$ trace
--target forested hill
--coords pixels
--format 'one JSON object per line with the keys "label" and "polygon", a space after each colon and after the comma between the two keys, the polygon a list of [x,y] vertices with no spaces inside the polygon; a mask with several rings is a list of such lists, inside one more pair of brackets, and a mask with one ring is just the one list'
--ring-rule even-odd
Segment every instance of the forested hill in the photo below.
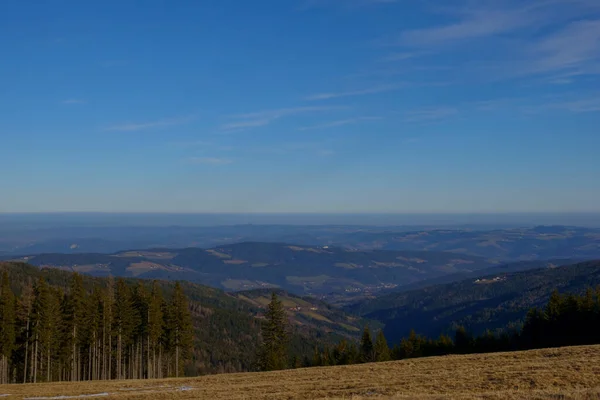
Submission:
{"label": "forested hill", "polygon": [[270,301],[272,292],[276,293],[288,314],[290,322],[296,326],[303,329],[310,328],[315,329],[321,332],[329,332],[344,336],[350,337],[359,335],[363,327],[367,325],[378,329],[380,325],[375,321],[365,320],[350,314],[344,313],[343,311],[324,302],[309,296],[298,296],[279,289],[256,289],[249,291],[244,291],[232,293],[233,296],[250,304],[255,307],[265,308]]}
{"label": "forested hill", "polygon": [[26,256],[18,259],[42,267],[54,267],[97,276],[125,276],[158,279],[183,279],[229,290],[247,290],[260,288],[277,287],[301,295],[323,295],[333,293],[341,295],[368,295],[385,289],[457,272],[478,270],[497,265],[495,262],[479,257],[440,252],[418,251],[352,251],[341,248],[325,246],[303,246],[275,243],[247,242],[206,249],[195,248],[179,249],[162,249],[125,251],[113,254],[47,254]]}
{"label": "forested hill", "polygon": [[[190,309],[194,328],[193,341],[193,354],[185,366],[185,374],[192,375],[207,373],[249,371],[256,369],[256,359],[260,338],[260,328],[263,310],[261,306],[248,301],[239,299],[218,289],[183,281],[179,283],[190,303]],[[343,337],[356,337],[363,321],[345,320],[345,327],[335,324],[320,324],[318,313],[313,324],[291,326],[292,332],[290,349],[291,355],[302,356],[311,352],[315,345],[323,345],[334,342]],[[18,297],[22,295],[25,288],[34,286],[41,277],[51,287],[61,292],[68,293],[73,276],[72,272],[63,271],[53,268],[40,268],[22,263],[0,262],[0,274],[7,272],[12,290]],[[90,297],[94,290],[105,290],[109,284],[109,278],[85,276],[81,275],[83,287]],[[124,282],[132,289],[142,284],[150,292],[153,281],[125,277]],[[175,282],[167,281],[156,281],[165,298],[169,298],[173,293]],[[339,321],[343,314],[334,309],[330,318]]]}
{"label": "forested hill", "polygon": [[389,341],[393,343],[408,335],[412,328],[418,333],[434,337],[441,333],[451,333],[459,324],[476,335],[487,329],[501,329],[511,325],[520,324],[529,308],[545,304],[555,288],[562,293],[582,293],[588,288],[594,288],[600,284],[600,261],[591,261],[571,265],[538,269],[521,272],[501,273],[480,278],[429,287],[407,292],[393,293],[347,307],[349,312],[355,312],[367,318],[378,320],[385,325],[385,334]]}

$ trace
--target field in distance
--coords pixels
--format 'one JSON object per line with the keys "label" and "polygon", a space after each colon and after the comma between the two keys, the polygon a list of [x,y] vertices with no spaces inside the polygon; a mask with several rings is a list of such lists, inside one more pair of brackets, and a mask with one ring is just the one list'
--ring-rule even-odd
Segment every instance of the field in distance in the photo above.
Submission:
{"label": "field in distance", "polygon": [[236,400],[273,399],[414,399],[600,399],[600,345],[505,353],[436,357],[357,365],[289,370],[276,372],[211,375],[202,377],[143,381],[98,381],[94,382],[8,385],[0,386],[0,396],[9,399],[93,398],[142,399],[231,399]]}

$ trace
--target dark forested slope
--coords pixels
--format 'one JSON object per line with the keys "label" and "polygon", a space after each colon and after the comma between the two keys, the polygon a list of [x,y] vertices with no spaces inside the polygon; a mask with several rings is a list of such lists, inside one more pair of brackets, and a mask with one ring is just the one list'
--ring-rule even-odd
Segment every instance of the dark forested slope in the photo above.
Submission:
{"label": "dark forested slope", "polygon": [[[183,281],[179,283],[189,301],[194,328],[193,353],[186,367],[186,374],[246,371],[256,369],[256,357],[261,337],[260,332],[263,310],[261,304],[237,298],[218,289]],[[324,345],[338,340],[343,337],[355,337],[360,327],[359,320],[348,319],[343,325],[335,324],[319,324],[291,325],[290,355],[302,356],[311,352],[315,345]],[[5,262],[0,264],[0,274],[7,271],[12,290],[18,297],[23,294],[24,288],[34,286],[41,277],[52,287],[59,291],[68,292],[73,273],[52,268],[40,268],[22,263]],[[82,283],[85,290],[89,295],[96,289],[104,290],[109,284],[109,278],[82,275]],[[156,281],[166,298],[172,295],[175,283],[167,281]],[[127,278],[123,281],[131,287],[142,284],[150,291],[153,281]],[[339,322],[344,314],[334,309],[330,309],[331,319]],[[315,319],[320,319],[317,312]]]}
{"label": "dark forested slope", "polygon": [[600,261],[590,261],[567,266],[544,268],[520,272],[500,273],[481,278],[465,280],[448,284],[438,285],[407,292],[393,293],[350,306],[348,310],[385,324],[385,333],[389,340],[393,342],[408,334],[412,328],[420,333],[430,336],[451,332],[458,325],[466,326],[467,330],[477,334],[487,329],[503,328],[520,322],[531,307],[543,305],[548,299],[553,290],[571,293],[581,293],[587,289],[600,285]]}

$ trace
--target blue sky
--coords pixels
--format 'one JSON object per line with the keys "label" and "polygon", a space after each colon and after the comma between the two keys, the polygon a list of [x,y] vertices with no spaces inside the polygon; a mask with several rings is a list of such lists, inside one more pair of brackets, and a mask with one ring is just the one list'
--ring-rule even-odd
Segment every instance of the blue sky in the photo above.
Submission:
{"label": "blue sky", "polygon": [[59,211],[220,212],[428,212],[600,211],[600,2],[596,0],[488,0],[418,1],[414,0],[132,1],[41,1],[7,0],[0,3],[0,153],[2,160],[0,212]]}

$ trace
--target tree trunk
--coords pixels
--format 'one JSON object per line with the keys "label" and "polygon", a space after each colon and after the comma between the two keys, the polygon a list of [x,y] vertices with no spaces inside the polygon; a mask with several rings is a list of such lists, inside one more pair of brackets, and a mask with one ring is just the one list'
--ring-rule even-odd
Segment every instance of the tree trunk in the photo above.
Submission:
{"label": "tree trunk", "polygon": [[24,378],[23,383],[27,383],[28,371],[28,363],[29,343],[29,339],[30,319],[28,314],[27,321],[26,333],[25,348],[25,355],[24,374]]}
{"label": "tree trunk", "polygon": [[118,336],[117,351],[117,356],[118,360],[117,367],[117,379],[122,379],[122,355],[121,338],[121,334],[120,332]]}
{"label": "tree trunk", "polygon": [[109,334],[109,338],[108,357],[108,379],[111,380],[112,378],[112,350],[112,334],[113,333]]}
{"label": "tree trunk", "polygon": [[38,334],[36,333],[35,341],[34,356],[34,361],[33,365],[34,365],[33,379],[33,383],[36,383],[37,381],[37,374],[38,354]]}

